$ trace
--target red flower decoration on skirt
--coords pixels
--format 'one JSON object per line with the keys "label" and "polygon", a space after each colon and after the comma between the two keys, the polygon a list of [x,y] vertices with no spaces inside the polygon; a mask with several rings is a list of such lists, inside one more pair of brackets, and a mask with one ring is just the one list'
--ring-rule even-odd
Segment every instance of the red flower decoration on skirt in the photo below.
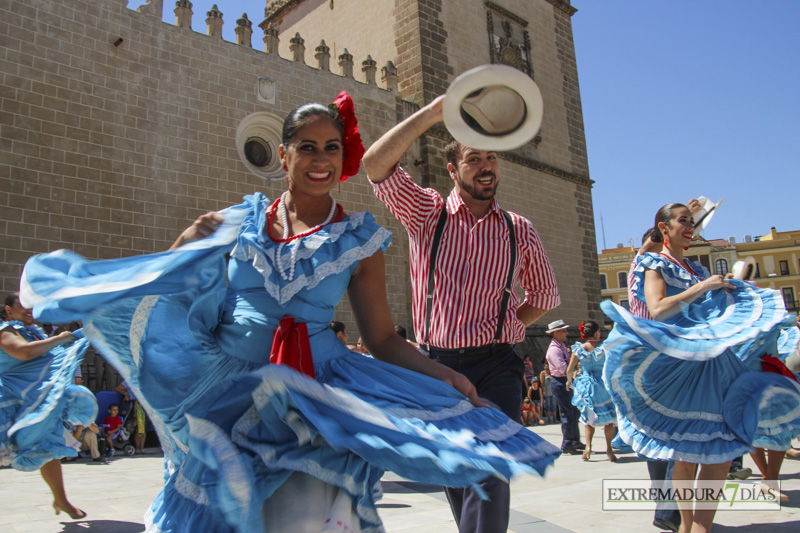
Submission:
{"label": "red flower decoration on skirt", "polygon": [[764,371],[783,375],[792,380],[798,383],[798,380],[794,373],[779,359],[770,355],[763,355],[761,358],[761,366]]}
{"label": "red flower decoration on skirt", "polygon": [[358,123],[355,116],[353,99],[344,91],[341,91],[333,103],[337,109],[341,121],[343,125],[343,147],[344,157],[341,177],[340,181],[345,181],[351,176],[357,174],[360,166],[360,163],[365,151],[359,131]]}

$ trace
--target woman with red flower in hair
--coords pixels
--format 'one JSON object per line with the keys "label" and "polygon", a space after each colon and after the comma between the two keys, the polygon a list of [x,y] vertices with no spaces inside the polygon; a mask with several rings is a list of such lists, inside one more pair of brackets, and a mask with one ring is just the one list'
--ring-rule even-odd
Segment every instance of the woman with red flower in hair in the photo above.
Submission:
{"label": "woman with red flower in hair", "polygon": [[[376,508],[382,474],[388,469],[412,481],[467,487],[491,475],[506,480],[519,472],[543,472],[559,455],[558,449],[510,420],[497,409],[484,408],[466,377],[425,357],[396,334],[387,303],[383,252],[392,237],[368,212],[347,214],[331,194],[340,182],[357,172],[363,151],[350,97],[342,92],[333,108],[312,103],[293,110],[285,120],[279,154],[286,175],[287,190],[273,202],[256,192],[240,205],[199,217],[166,253],[94,263],[65,252],[35,257],[26,266],[24,293],[38,315],[59,322],[83,318],[87,335],[120,372],[148,412],[161,437],[167,460],[166,485],[147,514],[148,530],[167,532],[191,531],[298,532],[383,530]],[[336,306],[347,292],[363,341],[375,360],[350,351],[329,328]]]}

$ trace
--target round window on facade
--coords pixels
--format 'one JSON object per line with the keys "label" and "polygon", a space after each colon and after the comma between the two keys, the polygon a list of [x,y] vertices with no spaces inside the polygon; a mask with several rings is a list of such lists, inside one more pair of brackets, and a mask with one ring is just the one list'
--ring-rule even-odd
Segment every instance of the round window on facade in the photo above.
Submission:
{"label": "round window on facade", "polygon": [[245,141],[244,148],[245,159],[254,166],[258,168],[266,167],[269,163],[272,157],[272,151],[268,142],[263,139],[256,137],[250,137]]}
{"label": "round window on facade", "polygon": [[255,112],[242,119],[236,131],[236,147],[241,159],[250,171],[259,176],[269,180],[282,179],[284,175],[276,148],[281,143],[282,119],[270,113],[264,112]]}

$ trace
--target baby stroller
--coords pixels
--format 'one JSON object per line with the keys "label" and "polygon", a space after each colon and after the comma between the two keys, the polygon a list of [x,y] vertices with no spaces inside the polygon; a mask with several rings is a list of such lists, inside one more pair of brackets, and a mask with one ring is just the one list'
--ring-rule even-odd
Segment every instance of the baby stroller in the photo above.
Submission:
{"label": "baby stroller", "polygon": [[[113,444],[114,450],[122,450],[125,454],[132,457],[135,453],[135,448],[130,438],[134,430],[133,426],[135,422],[129,415],[131,414],[130,404],[125,405],[122,400],[122,396],[116,392],[112,391],[101,391],[96,394],[98,406],[98,412],[97,425],[101,427],[103,420],[107,415],[110,404],[118,404],[120,407],[119,415],[122,419],[122,423],[113,436]],[[98,442],[101,454],[107,455],[107,444],[105,438],[100,438]],[[112,455],[116,452],[112,451]]]}

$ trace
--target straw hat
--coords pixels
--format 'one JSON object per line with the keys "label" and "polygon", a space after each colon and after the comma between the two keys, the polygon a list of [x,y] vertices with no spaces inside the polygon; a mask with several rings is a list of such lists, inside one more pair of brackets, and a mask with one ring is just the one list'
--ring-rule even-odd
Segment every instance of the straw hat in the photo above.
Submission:
{"label": "straw hat", "polygon": [[458,76],[448,88],[443,105],[443,115],[445,126],[457,141],[465,146],[480,150],[507,151],[520,147],[529,141],[538,133],[542,122],[543,102],[540,90],[532,78],[518,69],[505,65],[491,64],[477,67]]}
{"label": "straw hat", "polygon": [[570,327],[562,320],[557,320],[548,324],[548,328],[545,333],[551,333],[558,330],[564,329]]}

